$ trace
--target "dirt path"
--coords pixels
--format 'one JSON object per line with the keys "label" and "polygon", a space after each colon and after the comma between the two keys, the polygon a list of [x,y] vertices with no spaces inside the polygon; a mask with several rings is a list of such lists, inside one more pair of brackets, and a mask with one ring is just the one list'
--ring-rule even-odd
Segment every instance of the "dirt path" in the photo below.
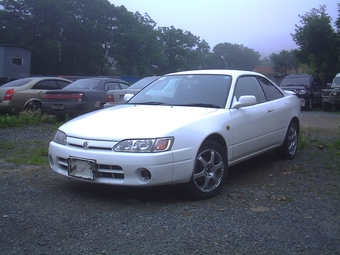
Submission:
{"label": "dirt path", "polygon": [[331,133],[338,133],[339,135],[340,127],[340,114],[337,112],[320,112],[312,111],[310,112],[302,112],[302,128],[305,129],[317,131],[318,130]]}

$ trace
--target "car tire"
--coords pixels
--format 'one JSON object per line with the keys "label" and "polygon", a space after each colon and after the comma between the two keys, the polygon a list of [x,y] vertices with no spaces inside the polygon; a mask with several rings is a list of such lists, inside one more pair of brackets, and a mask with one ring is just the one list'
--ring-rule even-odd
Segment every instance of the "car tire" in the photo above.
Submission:
{"label": "car tire", "polygon": [[324,111],[328,112],[331,111],[331,104],[330,104],[327,102],[323,102],[322,105],[323,111]]}
{"label": "car tire", "polygon": [[186,185],[187,190],[190,196],[197,199],[205,199],[213,197],[219,194],[226,180],[228,169],[227,161],[226,157],[227,153],[219,144],[213,141],[209,140],[202,144],[195,159],[194,167],[190,181]]}
{"label": "car tire", "polygon": [[35,102],[31,103],[28,103],[25,108],[25,112],[26,112],[34,116],[40,116],[38,117],[42,116],[43,113],[41,105],[39,102]]}
{"label": "car tire", "polygon": [[298,148],[298,137],[299,133],[298,128],[296,123],[292,122],[291,122],[288,128],[283,144],[275,151],[277,156],[282,159],[287,159],[291,160],[295,158]]}

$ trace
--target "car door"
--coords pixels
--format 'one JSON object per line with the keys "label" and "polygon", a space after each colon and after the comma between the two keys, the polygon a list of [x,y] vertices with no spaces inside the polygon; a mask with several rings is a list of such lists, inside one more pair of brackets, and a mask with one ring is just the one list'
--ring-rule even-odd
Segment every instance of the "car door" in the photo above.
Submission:
{"label": "car door", "polygon": [[52,79],[45,79],[47,80],[42,80],[36,83],[32,88],[34,90],[37,97],[38,98],[39,98],[42,102],[46,91],[49,90],[55,90],[59,88],[57,82],[56,84],[56,80]]}
{"label": "car door", "polygon": [[275,138],[275,131],[278,127],[275,121],[275,109],[271,101],[267,100],[264,92],[256,76],[245,76],[239,78],[236,82],[233,98],[233,104],[242,96],[252,95],[256,97],[257,101],[256,105],[247,106],[236,109],[237,108],[231,108],[231,112],[233,135],[234,141],[232,157],[232,161],[237,161],[265,150],[277,144],[277,138]]}

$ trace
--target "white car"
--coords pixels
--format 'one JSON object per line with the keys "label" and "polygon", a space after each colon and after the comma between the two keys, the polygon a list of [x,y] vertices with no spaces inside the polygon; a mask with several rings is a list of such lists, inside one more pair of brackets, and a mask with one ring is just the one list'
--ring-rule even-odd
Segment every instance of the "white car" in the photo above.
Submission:
{"label": "white car", "polygon": [[161,76],[148,76],[150,77],[145,77],[141,79],[126,89],[116,90],[118,89],[113,90],[109,90],[106,94],[106,103],[104,104],[104,108],[116,106],[125,103],[125,102],[124,98],[125,94],[133,94],[133,95],[137,93],[142,89],[151,83],[159,78]]}
{"label": "white car", "polygon": [[141,91],[124,104],[83,115],[68,122],[61,126],[49,146],[49,163],[54,172],[82,181],[114,185],[135,186],[150,186],[182,183],[189,195],[200,199],[213,197],[220,192],[227,177],[228,167],[270,150],[275,149],[280,158],[293,159],[297,154],[301,111],[299,98],[292,93],[283,91],[264,76],[254,72],[229,70],[200,70],[174,73],[163,76]]}

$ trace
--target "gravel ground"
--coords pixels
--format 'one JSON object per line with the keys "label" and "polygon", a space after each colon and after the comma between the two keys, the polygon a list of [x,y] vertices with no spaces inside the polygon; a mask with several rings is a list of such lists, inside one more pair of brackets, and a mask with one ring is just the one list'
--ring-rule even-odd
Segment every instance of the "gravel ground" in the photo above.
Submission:
{"label": "gravel ground", "polygon": [[[0,254],[307,254],[340,254],[340,170],[339,149],[326,145],[339,138],[340,115],[336,113],[304,112],[302,120],[303,136],[306,146],[300,150],[296,159],[291,161],[278,160],[272,152],[230,168],[229,180],[219,196],[208,200],[198,201],[188,199],[182,195],[177,186],[142,189],[135,189],[95,185],[74,181],[51,172],[48,166],[17,165],[6,162],[6,154],[0,160]],[[0,141],[19,141],[27,145],[38,139],[48,141],[53,138],[53,132],[46,125],[21,128],[0,129]]]}

